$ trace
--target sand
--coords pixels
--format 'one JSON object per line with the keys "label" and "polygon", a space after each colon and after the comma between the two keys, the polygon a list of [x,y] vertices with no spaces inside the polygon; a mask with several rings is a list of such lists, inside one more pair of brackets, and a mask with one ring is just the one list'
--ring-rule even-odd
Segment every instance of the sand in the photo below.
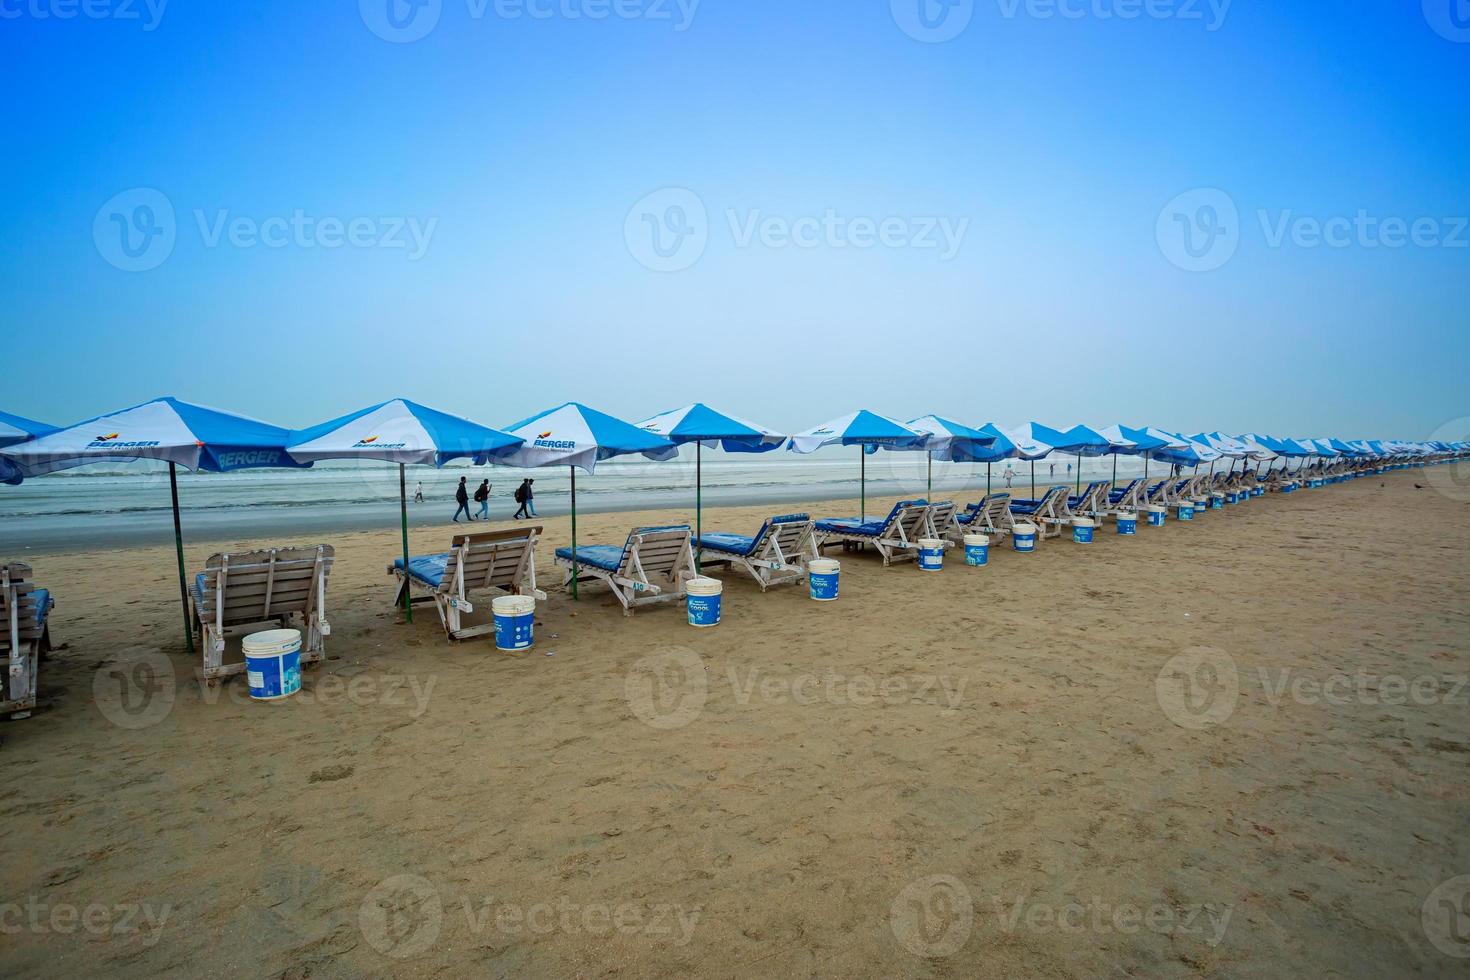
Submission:
{"label": "sand", "polygon": [[[883,567],[873,555],[843,555],[842,600],[827,605],[726,574],[724,624],[691,630],[680,606],[655,607],[627,620],[604,592],[575,604],[554,588],[530,653],[497,654],[488,638],[451,646],[428,606],[400,625],[384,569],[396,549],[396,532],[336,534],[327,662],[288,703],[249,703],[240,677],[215,690],[199,684],[184,649],[169,549],[26,556],[58,598],[39,711],[1,726],[0,969],[5,975],[236,976],[1098,976],[1463,975],[1470,941],[1444,917],[1466,890],[1470,744],[1466,503],[1426,489],[1411,471],[1260,501],[1120,539],[1109,524],[1091,547],[1050,540],[1032,557],[998,549],[988,569]],[[690,519],[678,511],[582,517],[581,540],[618,542],[633,523]],[[706,512],[706,527],[751,533],[765,507]],[[414,530],[415,551],[442,550],[446,530]],[[549,545],[567,541],[566,519],[544,520]],[[191,567],[218,548],[192,544]],[[546,547],[544,582],[560,584]]]}

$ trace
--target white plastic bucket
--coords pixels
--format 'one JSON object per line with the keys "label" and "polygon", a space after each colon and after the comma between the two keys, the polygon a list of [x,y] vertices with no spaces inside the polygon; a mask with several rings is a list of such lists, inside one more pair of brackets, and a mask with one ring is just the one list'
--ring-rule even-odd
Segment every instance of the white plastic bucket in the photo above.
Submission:
{"label": "white plastic bucket", "polygon": [[1223,509],[1225,502],[1225,494],[1217,492],[1211,494],[1208,499],[1208,505],[1209,509]]}
{"label": "white plastic bucket", "polygon": [[1017,552],[1028,553],[1034,552],[1036,548],[1038,531],[1037,527],[1033,524],[1022,522],[1014,525],[1011,537],[1012,537],[1013,550]]}
{"label": "white plastic bucket", "polygon": [[919,539],[919,548],[918,564],[921,571],[935,572],[941,571],[943,566],[944,543],[941,539]]}
{"label": "white plastic bucket", "polygon": [[1155,527],[1160,527],[1165,526],[1167,519],[1167,508],[1162,505],[1149,505],[1147,509],[1147,520],[1149,525]]}
{"label": "white plastic bucket", "polygon": [[1076,544],[1089,544],[1093,542],[1095,530],[1095,521],[1091,518],[1081,516],[1072,518],[1073,530],[1073,539]]}
{"label": "white plastic bucket", "polygon": [[1136,534],[1137,530],[1137,513],[1120,512],[1116,517],[1117,527],[1117,534],[1123,536],[1131,536]]}
{"label": "white plastic bucket", "polygon": [[298,629],[277,629],[250,634],[244,638],[243,644],[249,692],[252,699],[267,701],[284,699],[298,692],[301,686],[300,655],[302,636]]}
{"label": "white plastic bucket", "polygon": [[810,596],[815,601],[836,601],[839,595],[840,562],[832,559],[819,558],[808,561],[807,566]]}
{"label": "white plastic bucket", "polygon": [[720,623],[722,607],[722,581],[712,578],[698,577],[688,581],[686,602],[689,625],[702,628],[715,626]]}
{"label": "white plastic bucket", "polygon": [[964,536],[965,556],[966,565],[974,567],[983,567],[988,564],[989,536],[977,534],[970,534]]}
{"label": "white plastic bucket", "polygon": [[492,601],[492,613],[495,631],[496,649],[511,651],[531,648],[534,638],[535,599],[531,596],[512,595],[495,597]]}

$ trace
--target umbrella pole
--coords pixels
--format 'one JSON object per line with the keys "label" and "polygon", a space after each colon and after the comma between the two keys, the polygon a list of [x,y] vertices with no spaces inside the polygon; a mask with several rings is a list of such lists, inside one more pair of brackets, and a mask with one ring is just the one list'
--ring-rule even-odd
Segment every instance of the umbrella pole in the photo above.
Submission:
{"label": "umbrella pole", "polygon": [[182,538],[181,521],[175,463],[171,460],[169,464],[170,484],[181,601],[184,619],[186,646],[187,652],[192,655],[195,651],[193,640]]}
{"label": "umbrella pole", "polygon": [[1114,452],[1113,457],[1112,476],[1110,486],[1109,488],[1110,492],[1116,487],[1116,473],[1117,469],[1118,455]]}
{"label": "umbrella pole", "polygon": [[926,452],[927,464],[927,480],[926,497],[932,498],[932,451]]}
{"label": "umbrella pole", "polygon": [[403,555],[404,584],[403,591],[403,604],[406,622],[412,624],[411,597],[411,591],[408,584],[409,580],[409,563],[410,559],[408,537],[406,495],[406,479],[405,464],[400,462],[400,494],[401,528]]}
{"label": "umbrella pole", "polygon": [[1080,497],[1081,485],[1081,480],[1082,458],[1081,454],[1078,454],[1077,459],[1077,469],[1076,492]]}
{"label": "umbrella pole", "polygon": [[1030,499],[1037,499],[1035,479],[1035,460],[1033,459],[1030,463],[1031,474],[1030,485]]}
{"label": "umbrella pole", "polygon": [[696,440],[696,540],[695,563],[696,573],[701,573],[702,547],[699,543],[702,536],[702,442]]}
{"label": "umbrella pole", "polygon": [[992,477],[991,473],[993,464],[991,462],[987,462],[987,480],[986,487],[987,487],[986,494],[988,498],[992,491]]}
{"label": "umbrella pole", "polygon": [[572,553],[573,559],[572,566],[573,572],[572,583],[572,597],[574,601],[579,601],[578,590],[578,575],[579,569],[577,560],[578,556],[576,538],[576,493],[575,466],[569,466],[571,485],[571,525]]}
{"label": "umbrella pole", "polygon": [[865,447],[860,445],[860,523],[866,523],[865,510],[865,468],[866,454]]}

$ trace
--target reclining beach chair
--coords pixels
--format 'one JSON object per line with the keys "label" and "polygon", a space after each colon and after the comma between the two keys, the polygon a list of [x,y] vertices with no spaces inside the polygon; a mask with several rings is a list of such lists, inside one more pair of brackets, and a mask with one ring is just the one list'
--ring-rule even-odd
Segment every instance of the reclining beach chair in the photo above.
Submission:
{"label": "reclining beach chair", "polygon": [[1066,513],[1072,516],[1081,516],[1093,518],[1100,522],[1108,510],[1108,481],[1100,480],[1090,482],[1079,495],[1068,496],[1066,504]]}
{"label": "reclining beach chair", "polygon": [[321,545],[212,555],[203,572],[197,574],[190,590],[193,626],[202,654],[204,679],[211,682],[246,670],[244,662],[223,664],[227,631],[240,627],[273,624],[285,629],[296,618],[302,631],[301,665],[322,660],[325,638],[331,631],[325,616],[326,581],[335,558],[332,546]]}
{"label": "reclining beach chair", "polygon": [[35,587],[30,566],[22,563],[0,564],[0,661],[5,667],[5,674],[0,680],[0,713],[10,713],[14,719],[27,718],[36,704],[39,662],[50,646],[47,618],[53,604],[48,591]]}
{"label": "reclining beach chair", "polygon": [[764,593],[770,586],[805,580],[807,573],[806,562],[817,557],[815,524],[806,513],[769,517],[753,537],[724,533],[706,533],[696,541],[701,551],[701,567],[732,566],[742,570],[754,578]]}
{"label": "reclining beach chair", "polygon": [[829,519],[816,522],[816,529],[819,534],[819,551],[839,542],[846,551],[871,544],[879,553],[886,567],[894,561],[917,560],[919,547],[918,541],[928,534],[928,502],[922,499],[898,501],[884,520],[862,522],[859,518]]}
{"label": "reclining beach chair", "polygon": [[1038,541],[1047,537],[1059,537],[1063,532],[1063,526],[1070,524],[1070,516],[1066,510],[1067,492],[1068,488],[1064,485],[1057,485],[1049,488],[1041,499],[1016,499],[1011,501],[1009,509],[1012,516],[1035,524],[1038,529]]}
{"label": "reclining beach chair", "polygon": [[960,537],[967,533],[984,534],[996,537],[1000,537],[1010,533],[1014,522],[1009,509],[1010,497],[1009,492],[990,493],[977,503],[967,505],[964,512],[957,515],[953,536]]}
{"label": "reclining beach chair", "polygon": [[555,554],[557,564],[566,568],[564,585],[590,578],[605,582],[622,605],[626,616],[631,616],[636,606],[677,600],[685,597],[688,579],[695,577],[691,530],[688,525],[634,528],[623,546],[579,545],[574,555],[572,548],[558,548]]}
{"label": "reclining beach chair", "polygon": [[1107,496],[1109,512],[1115,514],[1124,512],[1137,513],[1143,510],[1147,506],[1145,497],[1146,491],[1145,482],[1141,477],[1133,480],[1122,489],[1110,489]]}
{"label": "reclining beach chair", "polygon": [[926,515],[924,536],[946,542],[945,547],[950,547],[950,540],[957,535],[957,505],[952,501],[943,501],[930,504]]}
{"label": "reclining beach chair", "polygon": [[[534,551],[542,527],[531,526],[474,534],[455,534],[449,552],[423,556],[410,556],[406,575],[402,558],[395,559],[387,571],[397,579],[394,600],[395,606],[402,607],[405,590],[409,593],[411,603],[433,602],[449,640],[461,640],[494,632],[493,622],[467,627],[462,622],[461,615],[475,611],[469,598],[470,592],[494,589],[512,595],[530,595],[541,601],[548,597],[536,587]],[[415,589],[426,594],[413,596]]]}

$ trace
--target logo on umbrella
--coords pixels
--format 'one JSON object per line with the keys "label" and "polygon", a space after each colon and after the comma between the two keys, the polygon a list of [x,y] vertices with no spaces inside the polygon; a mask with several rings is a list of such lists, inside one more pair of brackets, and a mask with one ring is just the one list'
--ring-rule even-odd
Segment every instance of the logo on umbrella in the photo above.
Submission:
{"label": "logo on umbrella", "polygon": [[117,439],[120,435],[117,433],[112,433],[107,435],[100,435],[94,438],[97,443],[103,443]]}
{"label": "logo on umbrella", "polygon": [[378,438],[376,435],[364,438],[360,443],[362,445],[367,445],[375,442]]}
{"label": "logo on umbrella", "polygon": [[577,445],[574,440],[549,440],[554,431],[549,430],[538,435],[532,446],[539,448],[558,450],[575,450]]}
{"label": "logo on umbrella", "polygon": [[406,448],[406,442],[392,443],[376,443],[380,436],[374,435],[362,439],[354,444],[353,448],[369,448],[392,449],[399,449]]}

